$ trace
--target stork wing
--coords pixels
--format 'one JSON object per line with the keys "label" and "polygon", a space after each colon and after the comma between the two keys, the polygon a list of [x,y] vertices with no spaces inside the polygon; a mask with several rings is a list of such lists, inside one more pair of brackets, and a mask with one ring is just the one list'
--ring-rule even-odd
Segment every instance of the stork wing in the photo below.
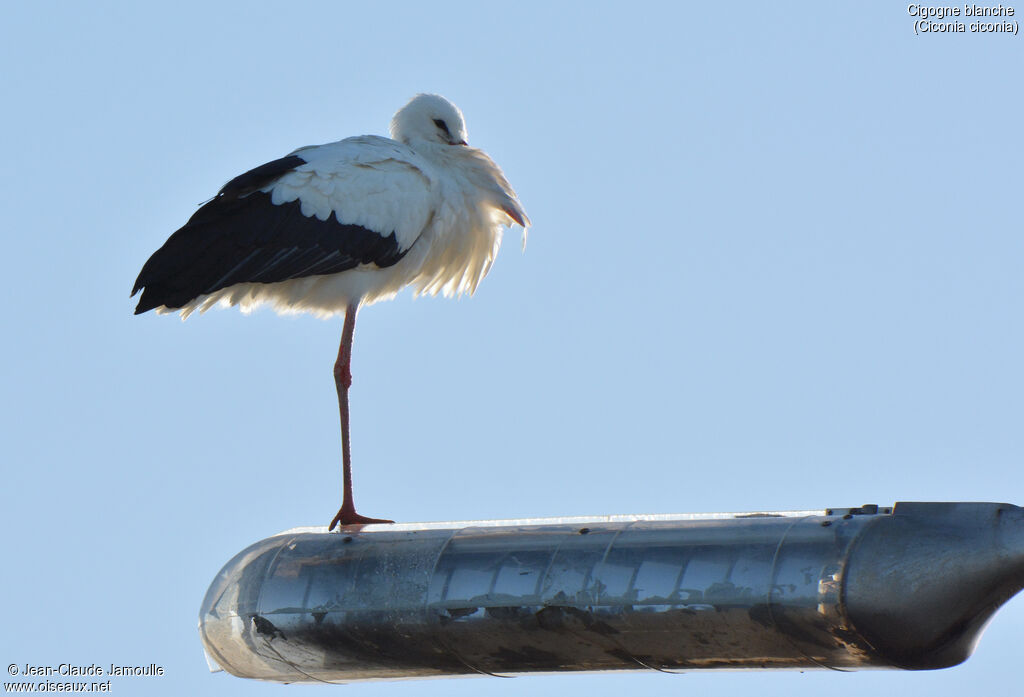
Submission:
{"label": "stork wing", "polygon": [[360,137],[320,146],[307,147],[233,178],[146,262],[131,293],[144,289],[135,314],[157,307],[179,308],[196,298],[239,283],[271,283],[309,276],[336,273],[361,265],[390,266],[400,261],[432,218],[435,194],[428,166],[403,145],[382,137]]}

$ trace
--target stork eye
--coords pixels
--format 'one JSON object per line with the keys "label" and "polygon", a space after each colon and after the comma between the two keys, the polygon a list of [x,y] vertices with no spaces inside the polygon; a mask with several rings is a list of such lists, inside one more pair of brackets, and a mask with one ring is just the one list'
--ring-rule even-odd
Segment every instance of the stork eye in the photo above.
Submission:
{"label": "stork eye", "polygon": [[433,119],[433,124],[441,130],[450,138],[451,134],[447,125],[445,121],[441,119]]}

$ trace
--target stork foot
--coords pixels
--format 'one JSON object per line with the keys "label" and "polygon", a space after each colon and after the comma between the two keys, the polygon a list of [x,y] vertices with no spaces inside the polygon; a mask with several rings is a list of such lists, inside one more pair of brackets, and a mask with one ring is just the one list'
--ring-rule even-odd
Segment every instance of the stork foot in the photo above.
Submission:
{"label": "stork foot", "polygon": [[356,513],[353,507],[343,505],[329,525],[329,532],[339,525],[342,527],[350,525],[381,524],[387,524],[394,523],[394,520],[372,518],[363,516]]}

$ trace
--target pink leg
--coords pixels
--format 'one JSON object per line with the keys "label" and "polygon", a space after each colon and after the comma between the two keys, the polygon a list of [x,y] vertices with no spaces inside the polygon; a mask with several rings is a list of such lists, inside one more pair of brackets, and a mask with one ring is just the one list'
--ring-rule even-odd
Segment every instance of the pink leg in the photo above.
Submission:
{"label": "pink leg", "polygon": [[392,523],[392,520],[369,518],[357,514],[353,503],[349,417],[348,390],[352,381],[350,366],[353,336],[358,304],[352,304],[347,307],[339,352],[334,368],[334,373],[338,397],[341,425],[343,460],[343,504],[329,526],[330,531],[338,525],[344,526],[353,524]]}

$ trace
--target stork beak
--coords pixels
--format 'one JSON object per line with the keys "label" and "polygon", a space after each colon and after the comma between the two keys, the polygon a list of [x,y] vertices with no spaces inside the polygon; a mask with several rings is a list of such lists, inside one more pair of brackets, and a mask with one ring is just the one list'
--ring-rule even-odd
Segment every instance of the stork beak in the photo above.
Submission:
{"label": "stork beak", "polygon": [[528,226],[529,222],[521,213],[511,206],[503,206],[502,209],[506,214],[520,226],[525,229]]}

